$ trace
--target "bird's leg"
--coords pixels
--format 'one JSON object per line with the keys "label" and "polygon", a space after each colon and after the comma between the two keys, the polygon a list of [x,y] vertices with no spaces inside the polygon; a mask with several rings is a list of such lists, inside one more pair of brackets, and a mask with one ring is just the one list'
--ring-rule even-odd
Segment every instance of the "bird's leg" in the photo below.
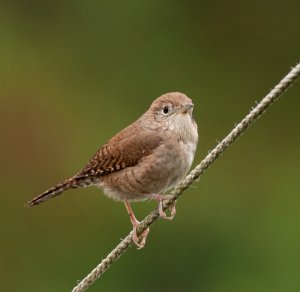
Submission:
{"label": "bird's leg", "polygon": [[149,232],[149,228],[145,229],[141,234],[139,238],[137,235],[137,227],[139,224],[140,223],[136,218],[129,202],[128,201],[124,201],[125,206],[129,215],[133,228],[133,241],[137,246],[139,250],[145,246],[147,236]]}
{"label": "bird's leg", "polygon": [[163,201],[168,199],[168,196],[166,195],[153,194],[152,197],[154,199],[157,201],[158,201],[158,205],[159,213],[160,217],[164,219],[171,220],[173,219],[176,213],[176,209],[175,205],[176,203],[174,202],[171,206],[171,216],[167,216],[163,209]]}

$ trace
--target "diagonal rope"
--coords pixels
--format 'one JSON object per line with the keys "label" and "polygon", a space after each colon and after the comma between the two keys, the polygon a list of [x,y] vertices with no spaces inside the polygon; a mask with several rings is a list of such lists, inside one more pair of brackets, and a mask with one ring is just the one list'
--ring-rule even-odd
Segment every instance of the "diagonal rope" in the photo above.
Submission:
{"label": "diagonal rope", "polygon": [[[298,63],[255,107],[245,117],[240,123],[235,126],[232,130],[193,170],[188,174],[184,180],[175,187],[168,197],[170,198],[164,202],[163,210],[165,210],[172,205],[193,182],[208,169],[211,164],[255,121],[280,97],[280,95],[292,85],[300,74],[300,63]],[[116,246],[99,265],[95,268],[81,281],[78,284],[71,292],[78,292],[86,290],[90,286],[127,250],[133,242],[132,237],[132,232]],[[138,228],[138,234],[139,234],[151,225],[160,217],[157,209],[155,209],[141,222]]]}

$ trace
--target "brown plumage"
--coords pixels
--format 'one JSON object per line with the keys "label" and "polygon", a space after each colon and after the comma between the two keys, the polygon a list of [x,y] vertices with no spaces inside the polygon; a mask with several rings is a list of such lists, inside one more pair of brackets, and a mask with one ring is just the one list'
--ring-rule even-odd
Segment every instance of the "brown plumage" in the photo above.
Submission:
{"label": "brown plumage", "polygon": [[[192,117],[193,105],[191,99],[181,93],[167,93],[156,99],[148,110],[140,118],[117,134],[99,149],[82,170],[72,177],[60,183],[41,194],[29,202],[27,206],[33,206],[39,204],[48,199],[58,195],[68,189],[95,185],[102,188],[106,195],[116,200],[124,201],[126,207],[128,211],[135,231],[138,224],[128,201],[143,200],[150,198],[158,200],[160,204],[160,216],[169,219],[161,209],[163,197],[157,194],[165,191],[173,186],[185,176],[191,165],[195,153],[198,137],[196,124]],[[146,231],[140,240],[135,233],[134,241],[140,247],[144,246],[147,233]]]}
{"label": "brown plumage", "polygon": [[95,185],[100,182],[100,177],[106,176],[114,172],[119,171],[125,168],[135,166],[140,161],[142,157],[148,156],[159,144],[162,139],[158,136],[154,136],[147,132],[140,133],[137,131],[138,125],[132,124],[115,136],[100,148],[93,157],[79,173],[72,177],[60,183],[49,189],[32,200],[28,204],[28,206],[38,205],[46,200],[58,195],[67,190],[72,188],[85,187]]}

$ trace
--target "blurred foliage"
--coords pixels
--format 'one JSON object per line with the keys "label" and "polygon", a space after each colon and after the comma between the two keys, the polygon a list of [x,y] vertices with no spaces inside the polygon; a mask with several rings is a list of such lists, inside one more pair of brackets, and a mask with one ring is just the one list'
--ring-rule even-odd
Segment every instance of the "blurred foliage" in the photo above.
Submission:
{"label": "blurred foliage", "polygon": [[[31,209],[24,208],[24,203],[42,191],[79,170],[101,144],[144,112],[154,98],[168,91],[183,91],[195,102],[195,117],[199,125],[200,140],[195,163],[199,161],[249,110],[299,59],[300,46],[299,1],[63,1],[23,1],[11,0],[0,3],[0,106],[1,220],[0,259],[1,291],[68,291],[108,253],[131,229],[124,206],[108,199],[97,189],[91,188],[66,192],[63,196]],[[141,251],[131,248],[89,291],[298,291],[300,286],[300,219],[299,210],[300,169],[299,100],[300,86],[299,81],[281,100],[232,147],[209,170],[186,194],[177,204],[178,213],[173,223],[161,221],[151,228],[146,248]],[[140,219],[156,206],[154,202],[133,204]]]}

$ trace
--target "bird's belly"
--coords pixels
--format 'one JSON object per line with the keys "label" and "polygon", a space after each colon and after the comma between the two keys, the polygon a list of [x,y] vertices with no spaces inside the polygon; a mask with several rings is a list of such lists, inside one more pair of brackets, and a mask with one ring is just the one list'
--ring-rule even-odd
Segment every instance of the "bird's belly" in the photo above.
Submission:
{"label": "bird's belly", "polygon": [[194,158],[196,145],[189,143],[184,143],[180,141],[177,145],[164,143],[166,144],[160,146],[155,152],[144,158],[136,165],[133,167],[129,167],[102,177],[100,181],[99,185],[104,191],[107,196],[120,201],[128,200],[131,201],[146,200],[153,194],[157,194],[162,193],[176,185],[181,180],[182,180],[190,168]]}

